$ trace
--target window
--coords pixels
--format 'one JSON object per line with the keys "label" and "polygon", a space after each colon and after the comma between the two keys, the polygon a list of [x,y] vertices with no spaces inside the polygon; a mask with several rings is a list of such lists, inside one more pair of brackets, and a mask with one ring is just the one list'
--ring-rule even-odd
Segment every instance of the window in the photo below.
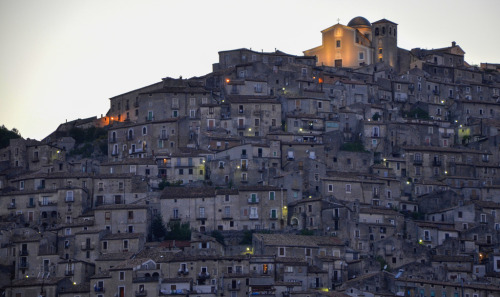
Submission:
{"label": "window", "polygon": [[275,192],[274,191],[270,191],[269,194],[269,200],[275,200]]}
{"label": "window", "polygon": [[328,184],[328,192],[333,192],[333,184]]}
{"label": "window", "polygon": [[284,257],[286,255],[285,251],[285,247],[279,247],[279,256]]}
{"label": "window", "polygon": [[143,127],[142,130],[142,135],[147,135],[147,127]]}
{"label": "window", "polygon": [[364,60],[364,52],[359,52],[359,60]]}
{"label": "window", "polygon": [[129,248],[129,241],[127,240],[123,240],[123,249],[126,250]]}
{"label": "window", "polygon": [[74,195],[73,191],[67,191],[66,194],[66,201],[71,202],[69,201],[74,201],[74,197],[73,193]]}
{"label": "window", "polygon": [[350,184],[346,184],[345,187],[346,193],[351,193],[351,185]]}
{"label": "window", "polygon": [[119,280],[121,281],[125,280],[125,272],[124,271],[120,271],[119,274]]}
{"label": "window", "polygon": [[341,40],[336,40],[336,47],[339,48],[341,47]]}

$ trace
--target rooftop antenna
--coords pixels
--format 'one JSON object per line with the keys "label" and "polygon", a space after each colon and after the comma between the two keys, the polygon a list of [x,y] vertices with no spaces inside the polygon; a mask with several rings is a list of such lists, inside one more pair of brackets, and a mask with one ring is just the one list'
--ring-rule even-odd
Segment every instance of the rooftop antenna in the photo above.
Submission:
{"label": "rooftop antenna", "polygon": [[340,19],[339,17],[337,20],[339,25]]}

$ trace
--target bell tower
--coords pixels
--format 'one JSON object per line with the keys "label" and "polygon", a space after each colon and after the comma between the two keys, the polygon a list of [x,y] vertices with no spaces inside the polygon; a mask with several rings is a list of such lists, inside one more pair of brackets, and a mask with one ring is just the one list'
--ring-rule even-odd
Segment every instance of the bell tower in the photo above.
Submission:
{"label": "bell tower", "polygon": [[373,60],[375,64],[381,62],[394,68],[394,69],[398,69],[398,58],[397,35],[397,24],[386,19],[383,19],[372,23],[372,46],[374,50]]}

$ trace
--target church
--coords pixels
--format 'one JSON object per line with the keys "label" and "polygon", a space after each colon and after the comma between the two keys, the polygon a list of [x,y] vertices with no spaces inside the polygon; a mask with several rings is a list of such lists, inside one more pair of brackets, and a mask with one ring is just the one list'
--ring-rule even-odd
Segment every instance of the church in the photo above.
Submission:
{"label": "church", "polygon": [[318,65],[337,67],[342,67],[357,68],[376,63],[382,63],[389,66],[397,71],[399,70],[399,56],[408,51],[397,48],[397,24],[391,21],[384,19],[371,23],[364,17],[359,16],[352,19],[346,26],[339,23],[321,31],[322,35],[322,45],[303,52],[305,56],[316,56]]}

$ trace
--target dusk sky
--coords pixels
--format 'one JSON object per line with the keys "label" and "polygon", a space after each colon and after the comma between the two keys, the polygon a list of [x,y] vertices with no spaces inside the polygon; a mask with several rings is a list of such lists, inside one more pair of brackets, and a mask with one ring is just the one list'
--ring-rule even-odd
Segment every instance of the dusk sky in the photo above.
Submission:
{"label": "dusk sky", "polygon": [[466,52],[465,60],[473,65],[483,62],[500,63],[500,41],[497,22],[500,5],[499,0],[453,1],[389,1],[285,0],[220,1],[214,0],[169,1],[83,0],[0,0],[0,123],[10,129],[17,128],[24,138],[42,139],[56,129],[59,124],[71,120],[106,114],[109,107],[109,98],[131,90],[157,82],[166,76],[186,78],[208,74],[218,58],[218,51],[245,48],[268,52],[277,49],[290,54],[302,55],[302,51],[321,45],[321,31],[337,23],[337,18],[344,26],[355,16],[362,16],[372,22],[385,18],[398,24],[398,46],[407,49],[418,47],[430,49],[450,46],[453,40]]}

